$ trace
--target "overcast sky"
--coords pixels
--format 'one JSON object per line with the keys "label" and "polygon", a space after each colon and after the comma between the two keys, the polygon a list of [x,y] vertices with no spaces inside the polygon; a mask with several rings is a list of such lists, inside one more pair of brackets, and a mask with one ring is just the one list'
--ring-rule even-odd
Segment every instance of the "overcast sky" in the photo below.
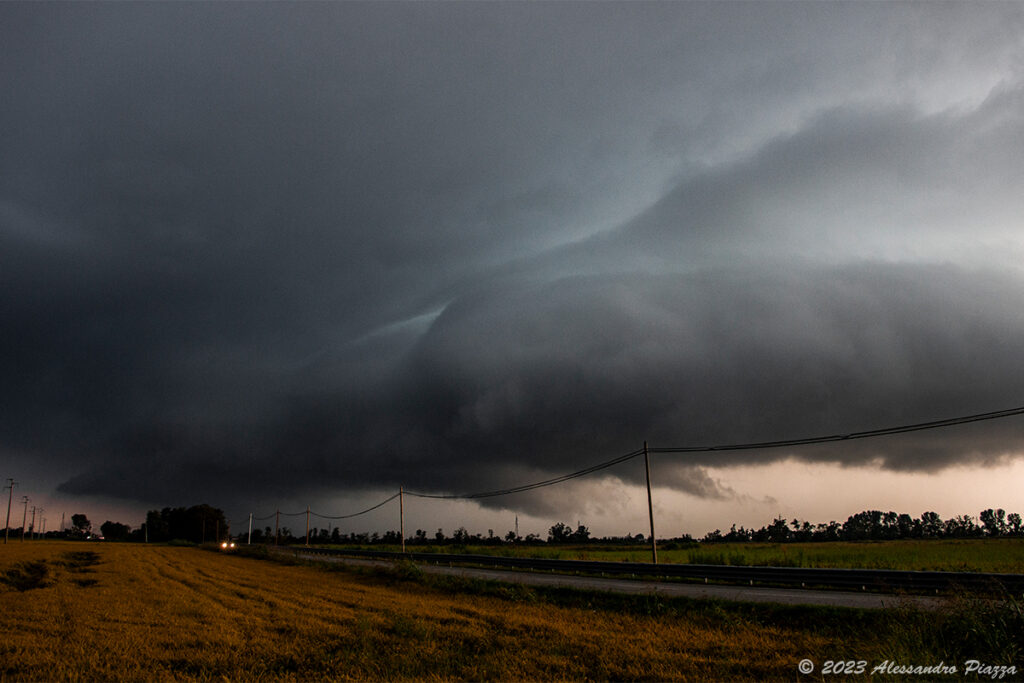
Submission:
{"label": "overcast sky", "polygon": [[[1,3],[0,24],[0,461],[19,489],[56,509],[106,504],[126,511],[209,502],[235,518],[313,503],[327,514],[346,514],[404,487],[436,494],[466,494],[547,479],[640,448],[758,441],[863,430],[1024,405],[1024,6],[1016,3],[352,3]],[[786,512],[803,517],[857,513],[883,481],[932,486],[935,510],[969,477],[987,505],[1024,510],[1024,500],[995,494],[1024,451],[1024,417],[979,425],[814,449],[659,457],[652,465],[665,512],[704,509],[710,526]],[[579,482],[432,513],[447,523],[510,517],[587,523],[604,533],[637,532],[608,501],[635,493],[644,473],[634,463]],[[852,483],[842,510],[833,511],[792,487],[808,469]],[[928,504],[893,494],[891,506]]]}

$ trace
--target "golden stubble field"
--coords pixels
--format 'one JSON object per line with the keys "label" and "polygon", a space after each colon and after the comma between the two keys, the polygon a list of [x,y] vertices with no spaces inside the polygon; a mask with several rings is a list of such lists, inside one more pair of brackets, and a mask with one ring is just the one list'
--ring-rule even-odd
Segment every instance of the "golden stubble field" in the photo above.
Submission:
{"label": "golden stubble field", "polygon": [[585,679],[642,680],[794,679],[796,662],[806,656],[827,656],[839,644],[808,625],[764,625],[729,614],[690,619],[572,607],[494,596],[461,594],[400,579],[287,565],[184,547],[57,542],[16,542],[0,547],[0,572],[7,579],[45,571],[44,586],[19,590],[9,585],[0,586],[0,643],[5,680],[395,680],[544,680]]}

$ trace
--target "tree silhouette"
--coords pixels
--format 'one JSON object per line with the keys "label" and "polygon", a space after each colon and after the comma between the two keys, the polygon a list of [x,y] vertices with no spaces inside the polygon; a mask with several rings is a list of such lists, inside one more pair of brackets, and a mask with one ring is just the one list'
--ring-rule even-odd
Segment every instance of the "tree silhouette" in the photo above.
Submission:
{"label": "tree silhouette", "polygon": [[99,527],[104,538],[108,540],[123,540],[127,539],[132,529],[127,525],[107,520]]}
{"label": "tree silhouette", "polygon": [[548,543],[565,543],[569,541],[572,535],[572,531],[570,527],[560,521],[550,528],[548,536]]}
{"label": "tree silhouette", "polygon": [[92,531],[91,523],[85,514],[78,513],[72,515],[71,521],[72,521],[73,532],[81,536],[86,536]]}
{"label": "tree silhouette", "polygon": [[1006,515],[1005,510],[1001,509],[994,510],[990,508],[980,512],[980,520],[987,535],[992,536],[1000,536],[1006,533],[1007,528]]}

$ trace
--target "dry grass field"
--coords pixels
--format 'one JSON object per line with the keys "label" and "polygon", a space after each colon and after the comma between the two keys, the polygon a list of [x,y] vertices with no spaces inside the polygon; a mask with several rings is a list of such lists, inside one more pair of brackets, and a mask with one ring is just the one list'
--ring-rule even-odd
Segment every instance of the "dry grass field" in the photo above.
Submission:
{"label": "dry grass field", "polygon": [[817,661],[855,655],[881,661],[893,645],[877,616],[851,611],[736,608],[710,603],[680,607],[650,598],[646,604],[577,596],[560,603],[522,588],[492,586],[485,591],[459,590],[392,574],[357,573],[273,562],[191,548],[131,544],[15,542],[0,548],[0,643],[3,680],[554,680],[577,679],[630,680],[729,680],[797,679],[796,663],[805,656]]}

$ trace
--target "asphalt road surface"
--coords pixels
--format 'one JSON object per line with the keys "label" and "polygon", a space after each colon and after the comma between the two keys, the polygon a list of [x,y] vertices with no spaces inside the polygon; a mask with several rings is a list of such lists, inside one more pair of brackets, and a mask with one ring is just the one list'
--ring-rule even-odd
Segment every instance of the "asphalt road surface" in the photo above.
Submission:
{"label": "asphalt road surface", "polygon": [[[891,608],[908,604],[927,609],[934,609],[945,603],[943,599],[924,596],[898,596],[889,594],[771,587],[683,583],[660,581],[606,578],[496,569],[421,564],[416,565],[424,572],[499,581],[535,586],[552,586],[632,594],[645,594],[671,597],[704,598],[750,602],[759,602],[794,605],[810,605],[874,609]],[[299,551],[296,555],[303,559],[325,562],[340,562],[354,565],[387,567],[393,563],[386,560],[370,560],[306,554]]]}

